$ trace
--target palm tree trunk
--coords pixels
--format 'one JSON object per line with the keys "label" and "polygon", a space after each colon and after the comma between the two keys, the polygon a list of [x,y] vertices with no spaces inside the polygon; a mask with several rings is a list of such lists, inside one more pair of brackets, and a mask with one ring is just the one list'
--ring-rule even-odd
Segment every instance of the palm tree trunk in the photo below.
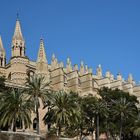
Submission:
{"label": "palm tree trunk", "polygon": [[37,130],[37,134],[39,134],[39,116],[38,105],[38,101],[37,100],[38,100],[36,96],[36,115],[37,122],[36,126]]}
{"label": "palm tree trunk", "polygon": [[80,132],[79,139],[82,140],[82,130],[80,128]]}
{"label": "palm tree trunk", "polygon": [[120,131],[120,136],[119,134],[120,140],[121,140],[122,134],[122,126],[121,124]]}
{"label": "palm tree trunk", "polygon": [[61,125],[59,125],[58,130],[58,137],[62,136],[61,135]]}
{"label": "palm tree trunk", "polygon": [[106,121],[107,125],[106,123],[106,128],[107,132],[106,130],[106,136],[107,140],[108,140],[110,136],[109,127],[108,120]]}
{"label": "palm tree trunk", "polygon": [[16,121],[14,117],[13,124],[13,132],[16,132]]}
{"label": "palm tree trunk", "polygon": [[96,123],[97,123],[96,126],[97,124],[96,129],[97,129],[96,132],[97,130],[96,135],[96,140],[99,140],[99,115],[97,113],[97,117],[96,120],[97,118]]}
{"label": "palm tree trunk", "polygon": [[120,126],[120,132],[119,136],[120,140],[122,139],[122,117],[121,115]]}
{"label": "palm tree trunk", "polygon": [[93,118],[91,118],[91,128],[92,130],[91,135],[91,139],[93,140],[93,126],[92,121],[93,123]]}

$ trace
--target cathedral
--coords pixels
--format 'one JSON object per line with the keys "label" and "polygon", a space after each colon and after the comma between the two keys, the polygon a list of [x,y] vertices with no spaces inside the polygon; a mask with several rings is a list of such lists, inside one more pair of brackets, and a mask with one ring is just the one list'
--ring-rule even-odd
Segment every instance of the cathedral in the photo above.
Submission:
{"label": "cathedral", "polygon": [[[13,86],[20,87],[24,86],[25,81],[28,75],[29,76],[34,74],[34,73],[38,74],[42,74],[46,79],[46,81],[51,83],[50,88],[56,91],[61,90],[63,90],[67,92],[72,91],[77,92],[81,95],[89,94],[89,93],[94,95],[95,97],[98,89],[102,87],[107,87],[113,89],[117,88],[124,91],[128,92],[133,95],[136,95],[140,101],[140,85],[136,85],[131,74],[129,74],[128,79],[126,80],[125,81],[121,74],[117,74],[117,75],[116,79],[113,74],[109,71],[106,72],[104,76],[102,73],[102,69],[100,64],[96,70],[96,74],[93,74],[92,69],[93,68],[90,68],[82,62],[81,63],[79,69],[77,63],[76,65],[72,65],[70,58],[67,58],[67,62],[65,67],[63,63],[64,62],[59,62],[55,56],[56,55],[52,54],[51,63],[49,64],[46,57],[45,48],[44,44],[43,39],[40,39],[40,44],[37,59],[38,60],[34,61],[29,60],[28,56],[26,56],[26,50],[25,41],[23,36],[19,19],[17,19],[11,45],[11,57],[9,62],[7,64],[6,59],[6,53],[3,45],[1,35],[0,38],[0,76],[4,75],[6,78],[6,84],[9,86]],[[40,108],[40,120],[44,115],[45,111],[44,113]],[[42,131],[45,129],[43,122],[40,123]]]}

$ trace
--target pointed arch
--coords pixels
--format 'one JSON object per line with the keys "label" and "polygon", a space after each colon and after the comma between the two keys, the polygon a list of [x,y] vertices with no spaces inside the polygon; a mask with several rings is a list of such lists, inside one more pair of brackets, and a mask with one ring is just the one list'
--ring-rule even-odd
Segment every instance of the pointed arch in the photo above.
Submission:
{"label": "pointed arch", "polygon": [[34,118],[33,123],[33,130],[37,130],[37,118]]}

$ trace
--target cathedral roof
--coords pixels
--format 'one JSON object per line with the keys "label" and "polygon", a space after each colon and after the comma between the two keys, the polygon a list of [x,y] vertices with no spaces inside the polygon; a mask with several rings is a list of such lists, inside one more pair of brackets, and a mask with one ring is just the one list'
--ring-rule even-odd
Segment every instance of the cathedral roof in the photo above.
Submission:
{"label": "cathedral roof", "polygon": [[21,22],[17,19],[16,21],[15,30],[14,32],[13,39],[22,40],[24,40],[22,34],[20,23]]}
{"label": "cathedral roof", "polygon": [[39,49],[38,54],[37,62],[42,62],[47,63],[46,55],[44,45],[43,39],[40,39],[40,45]]}

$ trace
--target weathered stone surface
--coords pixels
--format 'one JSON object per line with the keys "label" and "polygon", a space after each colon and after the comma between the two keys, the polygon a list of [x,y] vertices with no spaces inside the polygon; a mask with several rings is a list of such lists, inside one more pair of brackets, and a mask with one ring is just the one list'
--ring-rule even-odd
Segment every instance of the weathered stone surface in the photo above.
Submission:
{"label": "weathered stone surface", "polygon": [[35,135],[26,133],[22,133],[14,132],[16,133],[12,132],[0,132],[0,140],[44,140],[46,139],[38,135]]}

